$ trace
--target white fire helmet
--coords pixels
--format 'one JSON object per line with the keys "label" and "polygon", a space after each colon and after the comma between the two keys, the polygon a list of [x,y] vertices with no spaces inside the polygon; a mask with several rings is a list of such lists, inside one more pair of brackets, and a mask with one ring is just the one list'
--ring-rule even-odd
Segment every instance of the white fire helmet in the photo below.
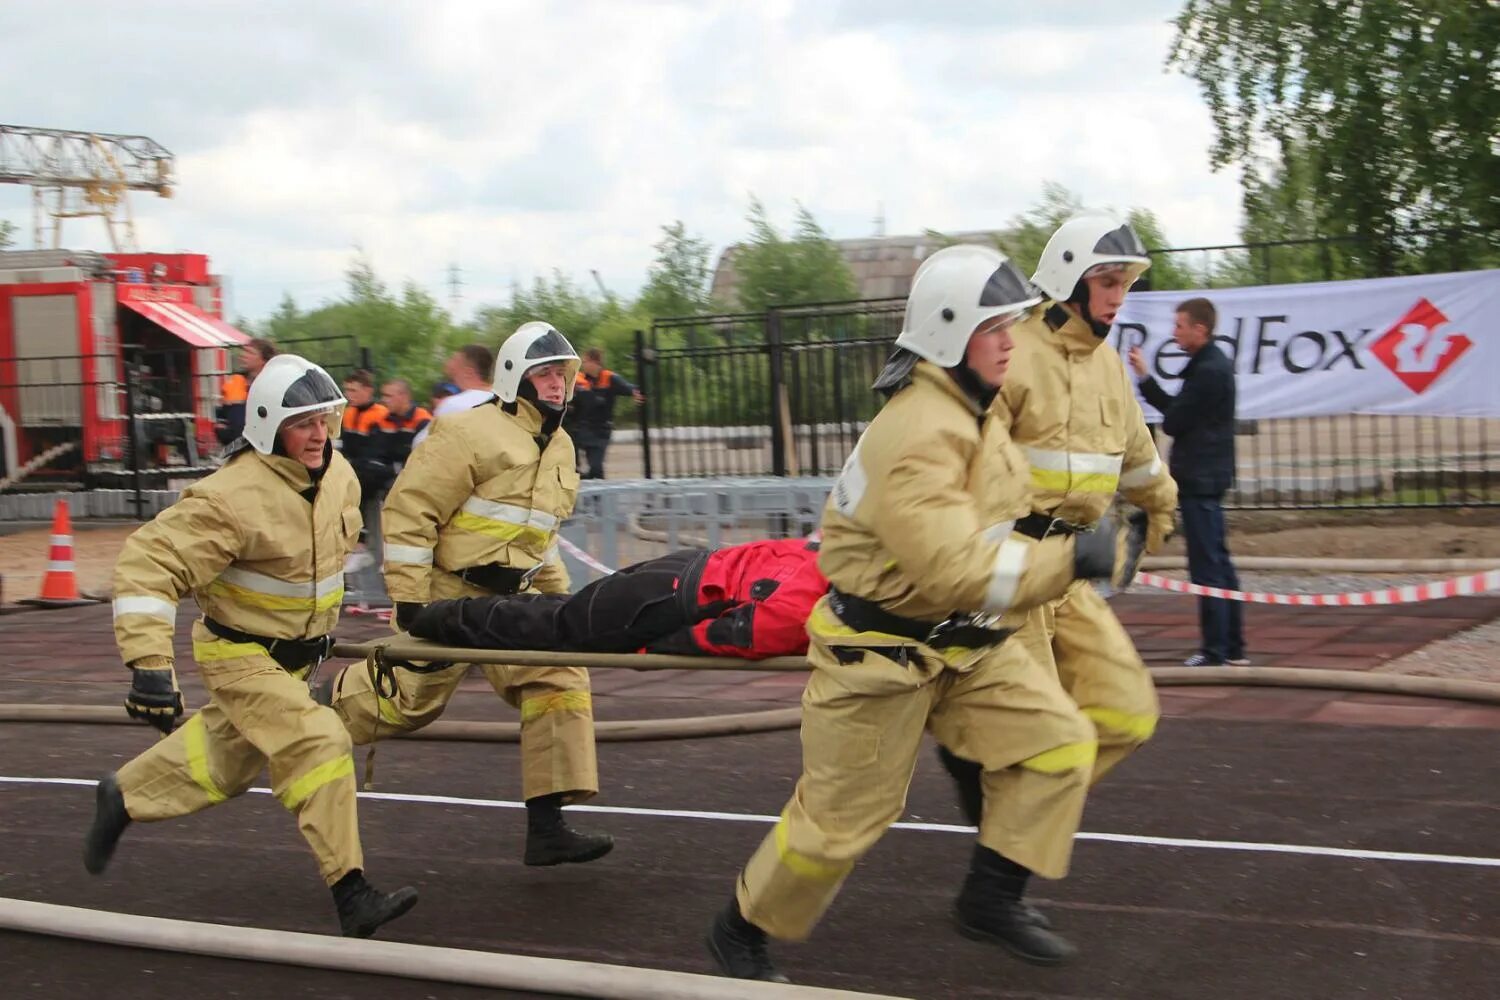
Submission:
{"label": "white fire helmet", "polygon": [[1127,272],[1127,287],[1150,267],[1150,258],[1139,237],[1129,224],[1104,215],[1082,215],[1064,222],[1050,238],[1041,255],[1032,282],[1054,300],[1061,302],[1071,299],[1079,281],[1090,272],[1096,273],[1114,266]]}
{"label": "white fire helmet", "polygon": [[903,326],[895,345],[943,368],[955,367],[963,360],[969,339],[979,325],[995,317],[1012,315],[1018,318],[1041,302],[1043,298],[1006,255],[994,247],[964,244],[939,249],[918,267],[906,305]]}
{"label": "white fire helmet", "polygon": [[517,399],[521,382],[527,371],[538,366],[560,362],[565,364],[565,401],[571,401],[576,376],[581,366],[581,359],[566,338],[548,322],[533,321],[522,325],[501,344],[497,357],[493,391],[504,403],[514,403]]}
{"label": "white fire helmet", "polygon": [[247,397],[245,424],[242,436],[249,445],[262,454],[272,454],[275,448],[279,429],[289,419],[316,412],[325,413],[331,437],[337,437],[341,428],[342,414],[347,402],[338,385],[323,368],[297,355],[279,354],[269,360],[251,384]]}

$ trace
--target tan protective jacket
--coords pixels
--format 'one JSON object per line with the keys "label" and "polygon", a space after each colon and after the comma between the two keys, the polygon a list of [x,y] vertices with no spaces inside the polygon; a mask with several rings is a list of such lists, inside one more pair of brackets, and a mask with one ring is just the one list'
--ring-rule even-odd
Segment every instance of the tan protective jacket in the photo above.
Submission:
{"label": "tan protective jacket", "polygon": [[1028,463],[1011,441],[995,404],[982,413],[945,371],[923,360],[913,371],[913,383],[893,396],[864,431],[835,484],[823,513],[819,567],[837,590],[878,603],[888,612],[920,621],[940,622],[955,613],[1002,614],[1001,627],[1019,627],[1026,609],[1061,595],[1073,579],[1074,547],[1070,538],[1055,537],[1041,543],[1012,531],[1014,521],[1032,510]]}
{"label": "tan protective jacket", "polygon": [[311,503],[301,494],[313,484],[308,469],[296,460],[248,450],[231,459],[224,467],[184,490],[180,500],[129,536],[114,568],[114,627],[121,654],[127,664],[145,657],[173,658],[172,642],[179,599],[190,591],[205,615],[235,629],[274,638],[309,638],[329,634],[338,620],[343,591],[343,566],[361,531],[358,484],[349,463],[330,448],[326,469]]}
{"label": "tan protective jacket", "polygon": [[1000,395],[999,413],[1030,464],[1035,511],[1081,525],[1094,525],[1104,514],[1118,491],[1149,513],[1154,521],[1170,526],[1176,503],[1177,485],[1160,459],[1123,364],[1115,350],[1095,335],[1087,322],[1071,309],[1054,303],[1012,329],[1016,347]]}
{"label": "tan protective jacket", "polygon": [[540,566],[531,587],[546,593],[566,593],[570,585],[555,544],[560,525],[573,511],[580,483],[572,440],[558,428],[542,448],[537,442],[542,428],[542,414],[526,400],[517,400],[512,414],[498,400],[434,420],[429,437],[415,449],[390,491],[382,511],[386,587],[393,601],[427,603],[433,574],[495,563],[525,571]]}

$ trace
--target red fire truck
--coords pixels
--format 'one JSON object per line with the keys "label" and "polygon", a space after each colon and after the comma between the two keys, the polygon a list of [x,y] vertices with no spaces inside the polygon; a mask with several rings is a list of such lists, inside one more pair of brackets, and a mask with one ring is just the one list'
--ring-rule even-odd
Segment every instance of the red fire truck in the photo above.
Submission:
{"label": "red fire truck", "polygon": [[[15,477],[29,462],[41,466],[30,471],[29,482],[93,486],[126,485],[137,464],[154,485],[207,473],[216,444],[213,424],[222,379],[235,362],[231,352],[250,338],[223,321],[220,277],[209,272],[208,257],[200,254],[116,254],[76,251],[0,251],[0,481]],[[57,456],[40,460],[50,450]]]}

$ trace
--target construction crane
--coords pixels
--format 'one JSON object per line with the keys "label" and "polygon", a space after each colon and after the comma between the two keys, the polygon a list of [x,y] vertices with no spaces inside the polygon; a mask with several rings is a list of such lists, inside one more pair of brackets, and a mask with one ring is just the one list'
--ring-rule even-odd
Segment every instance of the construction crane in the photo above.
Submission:
{"label": "construction crane", "polygon": [[[0,183],[28,184],[33,190],[33,233],[35,249],[61,249],[62,219],[95,216],[103,219],[114,252],[133,252],[138,249],[128,195],[131,190],[151,191],[163,197],[171,197],[175,162],[174,155],[150,138],[8,125],[0,125]],[[50,227],[50,240],[44,240],[44,230]]]}

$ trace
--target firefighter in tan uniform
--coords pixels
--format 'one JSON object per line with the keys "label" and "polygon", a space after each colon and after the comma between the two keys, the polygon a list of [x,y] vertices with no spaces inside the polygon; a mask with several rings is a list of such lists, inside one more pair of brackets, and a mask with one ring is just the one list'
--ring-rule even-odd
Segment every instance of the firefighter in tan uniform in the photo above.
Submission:
{"label": "firefighter in tan uniform", "polygon": [[[570,582],[555,545],[560,524],[572,513],[579,486],[572,442],[560,426],[580,362],[569,342],[549,324],[533,321],[522,326],[499,348],[494,397],[469,410],[440,417],[400,473],[382,509],[386,586],[396,605],[396,627],[405,632],[423,606],[432,600],[525,593],[568,593]],[[614,844],[609,836],[579,832],[565,822],[561,806],[594,796],[598,784],[589,678],[584,668],[484,665],[480,667],[497,693],[520,712],[523,792],[529,817],[524,863],[535,866],[591,861],[607,854]],[[358,745],[423,728],[440,715],[472,664],[400,664],[387,674],[368,663],[352,665],[332,680],[327,695]]]}
{"label": "firefighter in tan uniform", "polygon": [[[349,465],[331,446],[345,400],[326,372],[301,358],[282,354],[269,360],[248,391],[246,424],[224,467],[185,490],[180,500],[129,537],[114,569],[114,628],[122,657],[133,673],[126,712],[158,728],[166,737],[98,784],[95,820],[85,844],[85,865],[92,874],[102,872],[130,820],[155,821],[186,815],[243,794],[268,764],[274,796],[294,815],[333,893],[344,935],[364,937],[412,907],[418,895],[409,887],[384,895],[364,881],[351,742],[335,713],[311,699],[306,676],[328,654],[343,592],[341,568],[361,529],[358,484]],[[204,613],[192,628],[193,650],[210,702],[173,731],[184,707],[175,676],[172,641],[179,600],[190,592]]]}
{"label": "firefighter in tan uniform", "polygon": [[[1158,455],[1120,356],[1104,341],[1131,285],[1151,264],[1146,251],[1133,229],[1105,216],[1082,216],[1063,223],[1045,246],[1032,281],[1053,300],[1016,329],[1016,359],[1001,394],[1000,414],[1032,467],[1033,510],[1016,528],[1034,538],[1091,531],[1120,492],[1149,515],[1147,554],[1157,552],[1172,530],[1178,488]],[[1019,637],[1042,662],[1054,663],[1066,689],[1098,729],[1099,754],[1094,773],[1095,781],[1154,733],[1160,711],[1152,679],[1124,628],[1094,586],[1079,581],[1062,598],[1034,612]],[[947,746],[939,754],[958,785],[966,813],[976,823],[980,812],[979,767]]]}
{"label": "firefighter in tan uniform", "polygon": [[1055,965],[1073,950],[1022,897],[1030,873],[1056,879],[1065,875],[1096,752],[1094,727],[1068,697],[1051,668],[1005,637],[1025,620],[1025,610],[1059,595],[1078,577],[1127,581],[1139,554],[1144,526],[1038,541],[1012,530],[1031,508],[1028,466],[992,406],[1010,354],[1009,326],[1040,300],[1022,274],[993,248],[957,245],[932,254],[915,275],[897,351],[874,386],[892,397],[862,435],[838,479],[823,515],[820,566],[832,586],[809,620],[811,674],[802,701],[803,774],[780,819],[738,878],[736,898],[714,919],[708,949],[726,975],[784,982],[767,955],[767,936],[798,941],[808,936],[853,866],[902,813],[924,728],[981,766],[991,803],[955,913],[961,934],[1001,944],[1028,961]]}

